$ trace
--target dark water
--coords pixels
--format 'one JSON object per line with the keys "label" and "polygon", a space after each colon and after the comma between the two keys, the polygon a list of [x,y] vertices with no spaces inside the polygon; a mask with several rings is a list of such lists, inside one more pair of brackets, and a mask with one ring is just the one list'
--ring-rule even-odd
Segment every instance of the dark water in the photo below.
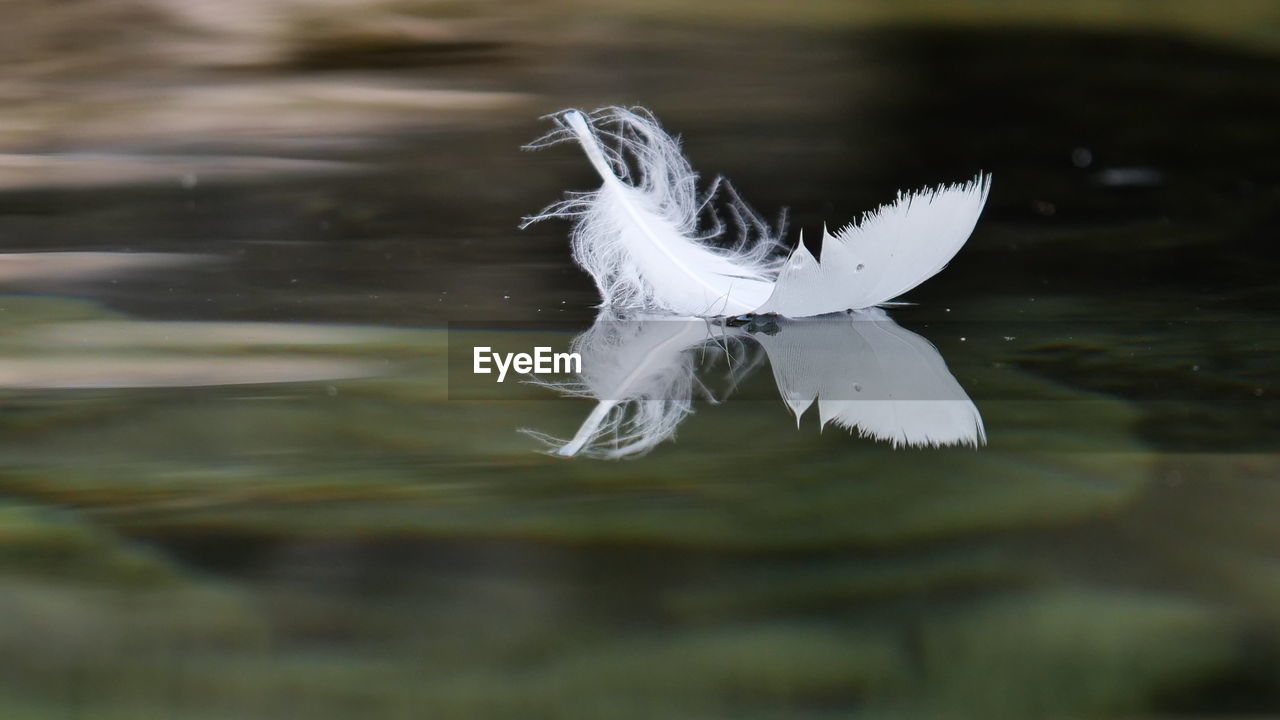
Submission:
{"label": "dark water", "polygon": [[[132,152],[188,157],[196,169],[131,184],[10,188],[0,195],[0,235],[8,252],[157,253],[31,258],[4,274],[0,425],[0,714],[15,717],[535,717],[628,718],[1212,714],[1280,711],[1280,410],[1276,380],[1280,90],[1275,56],[1173,38],[1023,29],[961,31],[921,28],[847,34],[657,32],[621,46],[584,44],[530,62],[466,65],[474,81],[527,93],[522,105],[474,120],[287,143],[279,137],[143,143]],[[758,209],[791,208],[791,227],[813,237],[908,188],[993,172],[993,193],[973,238],[944,272],[910,294],[893,319],[932,342],[981,412],[990,443],[982,448],[902,449],[789,416],[766,369],[751,375],[730,403],[698,403],[673,440],[625,462],[551,458],[520,427],[571,436],[593,405],[511,383],[472,401],[452,396],[449,322],[540,331],[562,343],[594,319],[595,288],[568,260],[565,226],[515,226],[566,189],[591,187],[590,169],[572,148],[520,153],[557,108],[632,102],[650,107],[708,176],[722,171]],[[204,173],[210,157],[268,154],[316,162],[300,172]],[[425,67],[383,72],[414,80],[443,70]]]}

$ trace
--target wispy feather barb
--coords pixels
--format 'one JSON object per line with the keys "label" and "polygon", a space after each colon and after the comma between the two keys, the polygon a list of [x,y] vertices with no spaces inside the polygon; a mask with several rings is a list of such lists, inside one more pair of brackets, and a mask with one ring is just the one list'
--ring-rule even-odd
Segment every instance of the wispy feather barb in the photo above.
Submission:
{"label": "wispy feather barb", "polygon": [[[605,306],[662,310],[683,315],[711,316],[751,312],[768,297],[781,262],[779,241],[760,217],[718,178],[705,194],[698,194],[697,177],[680,150],[678,141],[665,133],[648,112],[606,107],[588,116],[574,109],[553,116],[559,128],[530,145],[535,148],[577,139],[604,182],[597,191],[573,194],[526,220],[524,225],[551,217],[572,219],[575,224],[571,240],[574,258],[591,276],[600,290]],[[712,213],[710,227],[700,227],[714,196],[723,189],[728,212],[740,233],[735,242],[725,246],[726,224]]]}

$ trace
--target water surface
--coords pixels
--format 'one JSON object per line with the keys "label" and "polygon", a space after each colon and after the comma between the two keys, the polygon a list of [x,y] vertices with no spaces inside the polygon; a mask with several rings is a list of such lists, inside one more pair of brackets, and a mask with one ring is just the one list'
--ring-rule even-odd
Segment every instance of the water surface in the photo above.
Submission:
{"label": "water surface", "polygon": [[[28,171],[6,173],[0,201],[0,316],[0,645],[8,662],[0,687],[4,715],[36,717],[799,717],[1275,712],[1280,706],[1280,529],[1276,293],[1278,61],[1264,49],[1134,32],[918,27],[712,32],[656,24],[643,35],[392,66],[347,59],[192,78],[205,100],[305,86],[313,99],[375,85],[407,92],[353,114],[229,131],[215,114],[194,131],[107,133],[24,148]],[[992,197],[971,241],[944,272],[913,292],[893,320],[934,344],[985,419],[984,448],[900,449],[789,415],[766,368],[747,378],[728,403],[697,403],[673,439],[628,462],[551,458],[521,427],[571,436],[592,403],[513,383],[469,401],[451,394],[449,323],[483,325],[489,338],[530,331],[563,343],[595,318],[596,291],[568,259],[565,227],[547,223],[518,232],[519,219],[592,179],[574,148],[521,153],[547,111],[641,102],[683,138],[695,168],[727,175],[758,209],[791,208],[791,238],[845,222],[903,189],[994,173]],[[492,93],[408,120],[403,106],[435,83]]]}

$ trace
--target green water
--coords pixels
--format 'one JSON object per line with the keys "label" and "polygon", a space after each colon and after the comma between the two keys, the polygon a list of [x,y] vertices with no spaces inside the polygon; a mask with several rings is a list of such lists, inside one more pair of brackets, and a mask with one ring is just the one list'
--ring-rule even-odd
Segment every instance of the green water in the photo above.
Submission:
{"label": "green water", "polygon": [[[464,66],[492,88],[512,82],[526,99],[475,120],[324,137],[141,142],[131,153],[179,155],[195,169],[124,182],[17,186],[0,193],[0,234],[7,252],[151,253],[155,255],[34,256],[0,268],[0,619],[0,716],[19,718],[712,718],[1214,714],[1280,711],[1280,414],[1277,228],[1280,62],[1263,52],[1164,37],[1025,29],[946,30],[921,27],[849,32],[652,30],[653,42],[577,45],[523,65]],[[590,188],[590,170],[572,147],[522,154],[546,111],[616,102],[642,102],[683,138],[694,167],[726,174],[757,208],[791,207],[793,232],[842,222],[908,188],[993,172],[995,188],[974,236],[952,265],[912,294],[893,318],[933,343],[983,415],[990,444],[977,449],[902,450],[789,416],[764,370],[724,404],[698,403],[673,440],[624,463],[547,457],[521,427],[570,436],[592,404],[513,384],[477,400],[451,399],[448,323],[509,324],[563,341],[592,322],[596,291],[568,260],[565,226],[515,226],[567,188]],[[208,158],[252,156],[263,148],[310,164],[298,172],[207,173]],[[428,70],[379,71],[410,82]]]}

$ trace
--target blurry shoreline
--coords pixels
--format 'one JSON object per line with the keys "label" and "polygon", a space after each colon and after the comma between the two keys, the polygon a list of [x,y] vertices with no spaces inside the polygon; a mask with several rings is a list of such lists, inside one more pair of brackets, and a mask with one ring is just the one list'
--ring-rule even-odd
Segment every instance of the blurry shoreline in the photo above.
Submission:
{"label": "blurry shoreline", "polygon": [[742,2],[699,3],[629,0],[516,3],[425,0],[93,0],[71,3],[15,0],[0,36],[0,97],[6,108],[0,119],[0,153],[46,153],[182,146],[221,137],[230,141],[270,138],[297,145],[299,132],[314,139],[408,128],[498,122],[515,112],[524,117],[544,112],[538,101],[557,71],[595,55],[593,47],[642,47],[675,33],[685,42],[716,42],[718,34],[758,30],[845,31],[926,24],[959,28],[1026,27],[1163,34],[1272,52],[1280,46],[1280,5],[1258,0],[1237,0],[1227,13],[1221,5],[1187,0],[1164,2],[1025,2],[956,4],[934,0],[883,3],[812,0],[798,3]]}

